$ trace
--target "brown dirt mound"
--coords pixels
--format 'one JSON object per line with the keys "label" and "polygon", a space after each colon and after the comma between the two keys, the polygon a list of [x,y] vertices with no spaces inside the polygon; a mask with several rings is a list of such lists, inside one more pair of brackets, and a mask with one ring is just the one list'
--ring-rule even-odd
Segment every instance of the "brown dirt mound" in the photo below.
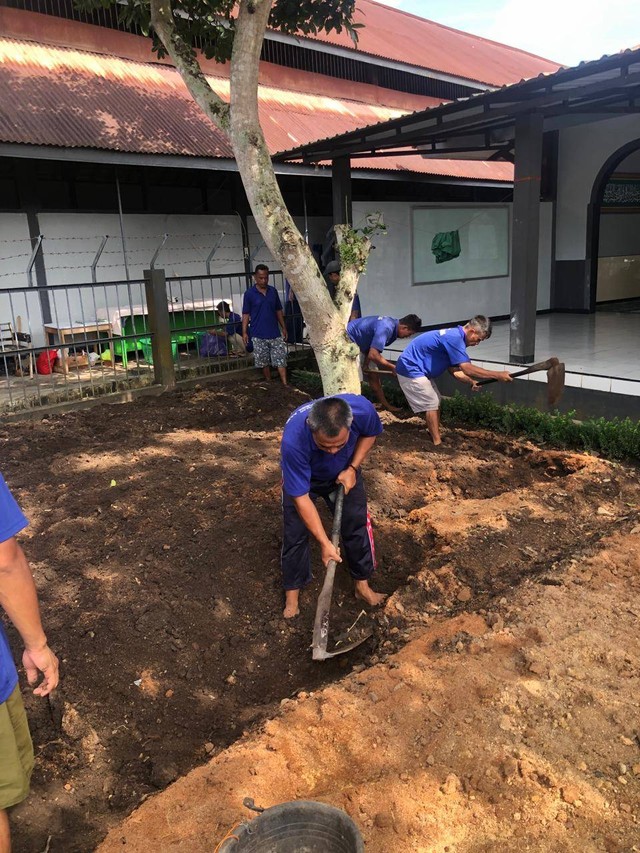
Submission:
{"label": "brown dirt mound", "polygon": [[[470,665],[492,671],[494,657],[518,661],[499,663],[520,677],[527,665],[519,633],[502,646],[502,620],[512,620],[518,594],[549,603],[563,590],[587,592],[565,579],[573,558],[578,568],[606,533],[631,529],[637,509],[637,483],[632,471],[585,457],[551,452],[484,433],[449,431],[442,452],[430,452],[418,420],[399,422],[386,415],[387,428],[366,469],[379,560],[378,587],[394,596],[376,622],[376,635],[350,656],[312,665],[309,647],[318,582],[303,595],[301,616],[292,625],[281,620],[278,445],[285,416],[306,398],[296,390],[248,382],[220,385],[119,406],[106,406],[0,430],[4,472],[33,522],[24,543],[40,586],[49,637],[63,660],[63,685],[54,703],[28,702],[38,760],[33,797],[13,814],[17,850],[86,853],[134,806],[211,757],[223,767],[235,750],[264,749],[273,760],[292,755],[285,786],[273,764],[254,765],[250,786],[232,779],[218,809],[209,799],[199,805],[211,816],[200,849],[189,832],[170,838],[184,850],[213,849],[221,831],[240,814],[242,795],[253,795],[265,805],[292,795],[331,799],[329,777],[317,751],[329,736],[345,762],[352,751],[379,760],[359,727],[338,709],[334,725],[306,724],[318,729],[313,763],[304,758],[302,733],[272,754],[268,724],[263,735],[261,725],[290,697],[314,693],[299,709],[327,702],[321,689],[355,667],[379,666],[359,676],[390,682],[397,668],[389,656],[418,630],[432,632],[419,640],[430,681],[413,696],[412,681],[396,712],[363,723],[382,742],[394,734],[392,750],[418,736],[427,740],[439,766],[435,735],[483,750],[485,729],[475,730],[476,716],[507,713],[501,692],[485,698],[464,727],[455,717],[469,700]],[[364,763],[355,775],[347,768],[335,791],[363,784],[353,795],[353,804],[372,796],[363,813],[349,807],[375,846],[377,793],[365,793],[375,778]],[[335,594],[332,629],[351,623],[360,611],[342,574]],[[422,705],[422,692],[436,697],[439,677],[447,691],[440,713],[421,720],[401,711]],[[397,806],[393,806],[394,849],[441,850],[437,845],[418,847]],[[148,806],[169,809],[172,827],[187,800],[173,788]],[[626,760],[627,821],[635,814],[637,787],[630,755]],[[542,679],[554,678],[556,647],[540,644]],[[561,731],[563,689],[554,682],[545,695]],[[638,632],[627,634],[626,617],[618,619],[625,653],[636,661]],[[418,779],[425,808],[440,776],[432,769]],[[603,585],[603,604],[621,615],[620,588]],[[619,692],[638,686],[616,669],[610,678]],[[461,780],[460,804],[450,806],[463,820],[470,797]],[[350,680],[326,696],[347,695],[358,681]],[[155,832],[142,811],[132,816],[147,833]],[[627,602],[636,591],[634,575],[624,581]],[[573,747],[576,760],[590,739],[586,736]],[[174,849],[166,842],[138,849]],[[606,775],[601,778],[622,790],[623,783]],[[544,620],[531,602],[531,621]],[[465,773],[457,764],[450,770],[464,781]],[[570,613],[574,601],[556,603]],[[462,824],[453,839],[469,835]],[[215,773],[206,763],[196,774]],[[622,837],[617,817],[612,836]]]}

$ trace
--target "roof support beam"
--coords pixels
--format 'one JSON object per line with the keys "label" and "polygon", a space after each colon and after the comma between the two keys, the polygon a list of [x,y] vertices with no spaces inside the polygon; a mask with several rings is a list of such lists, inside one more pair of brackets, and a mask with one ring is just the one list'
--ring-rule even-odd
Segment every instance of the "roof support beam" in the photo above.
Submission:
{"label": "roof support beam", "polygon": [[489,132],[512,126],[517,117],[535,111],[558,111],[568,115],[575,109],[589,104],[595,113],[600,102],[615,107],[615,102],[627,104],[640,96],[640,70],[625,74],[619,73],[616,77],[590,81],[571,89],[562,89],[558,86],[536,90],[537,80],[506,88],[511,102],[498,101],[498,92],[474,96],[467,100],[446,104],[355,132],[348,133],[336,138],[312,144],[277,155],[276,160],[302,157],[305,163],[327,159],[329,152],[349,156],[373,148],[379,150],[425,144],[432,140],[443,141],[462,134]]}
{"label": "roof support beam", "polygon": [[349,157],[338,157],[332,161],[332,188],[333,210],[333,225],[347,224],[351,225],[353,220],[352,209],[351,165]]}
{"label": "roof support beam", "polygon": [[510,361],[523,364],[533,362],[535,357],[535,342],[538,268],[540,197],[544,117],[539,112],[516,118],[515,133],[515,165],[513,207],[511,291]]}

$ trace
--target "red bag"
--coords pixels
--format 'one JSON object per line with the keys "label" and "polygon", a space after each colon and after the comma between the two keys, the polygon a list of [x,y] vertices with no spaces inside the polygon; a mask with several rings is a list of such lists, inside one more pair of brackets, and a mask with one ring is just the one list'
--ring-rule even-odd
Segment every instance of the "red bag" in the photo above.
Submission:
{"label": "red bag", "polygon": [[48,375],[52,374],[54,365],[57,360],[57,350],[48,350],[39,353],[36,359],[36,370],[38,374],[44,375]]}

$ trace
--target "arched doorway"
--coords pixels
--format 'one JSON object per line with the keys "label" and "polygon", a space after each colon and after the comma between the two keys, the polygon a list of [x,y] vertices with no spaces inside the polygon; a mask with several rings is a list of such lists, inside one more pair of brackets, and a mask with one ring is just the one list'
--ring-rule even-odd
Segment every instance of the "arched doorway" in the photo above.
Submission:
{"label": "arched doorway", "polygon": [[631,307],[635,299],[640,307],[640,138],[624,145],[610,156],[599,171],[592,189],[587,221],[587,251],[590,291],[590,311],[595,311],[597,305],[615,304],[621,306],[628,302]]}

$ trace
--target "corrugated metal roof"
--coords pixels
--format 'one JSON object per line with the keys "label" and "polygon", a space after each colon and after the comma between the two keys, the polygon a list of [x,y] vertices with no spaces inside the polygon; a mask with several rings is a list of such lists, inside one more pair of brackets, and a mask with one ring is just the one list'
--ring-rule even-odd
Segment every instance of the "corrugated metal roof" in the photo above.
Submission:
{"label": "corrugated metal roof", "polygon": [[[457,30],[371,0],[358,0],[354,21],[364,25],[358,32],[359,40],[358,49],[365,53],[491,85],[500,86],[542,73],[549,73],[561,68],[560,64],[524,51]],[[349,35],[344,30],[341,34],[318,34],[314,39],[352,49],[354,45]]]}
{"label": "corrugated metal roof", "polygon": [[[299,147],[279,152],[275,160],[282,161],[322,162],[330,156],[365,154],[426,143],[429,138],[442,139],[448,137],[446,120],[451,117],[458,122],[457,131],[461,132],[460,115],[468,111],[468,134],[488,132],[492,124],[505,119],[504,110],[508,111],[517,102],[527,103],[527,109],[557,109],[559,104],[582,98],[597,113],[598,107],[594,105],[599,93],[610,106],[612,97],[623,103],[637,99],[637,69],[631,69],[640,62],[640,49],[634,48],[581,63],[571,68],[561,68],[552,73],[542,73],[492,91],[478,92],[468,96],[413,112],[408,112],[399,120],[392,119],[323,139],[306,147]],[[584,85],[609,83],[609,88],[583,92],[577,81]],[[503,107],[503,115],[498,115],[497,109],[491,110],[492,105]],[[536,104],[535,97],[544,99],[546,104]],[[415,129],[414,139],[408,132]]]}
{"label": "corrugated metal roof", "polygon": [[[233,153],[226,137],[205,117],[193,101],[177,71],[169,66],[130,60],[72,49],[0,38],[0,84],[3,94],[0,104],[0,141],[71,148],[94,148],[125,152],[232,158]],[[259,92],[261,122],[271,152],[306,144],[328,135],[333,135],[405,115],[404,110],[371,103],[262,85]],[[487,175],[487,164],[457,162],[449,167],[417,157],[389,158],[388,166],[379,160],[354,162],[354,167],[397,170],[489,180],[511,180],[504,176],[504,164],[494,164],[494,171]],[[229,79],[209,76],[212,87],[224,99],[229,100]],[[348,83],[348,92],[353,92],[353,83]],[[338,80],[334,89],[341,90]]]}
{"label": "corrugated metal roof", "polygon": [[411,156],[395,157],[391,155],[387,157],[371,158],[361,158],[352,160],[352,168],[369,169],[375,169],[400,172],[405,171],[419,172],[437,176],[473,180],[513,182],[513,164],[509,162],[447,159],[427,160],[418,154]]}

